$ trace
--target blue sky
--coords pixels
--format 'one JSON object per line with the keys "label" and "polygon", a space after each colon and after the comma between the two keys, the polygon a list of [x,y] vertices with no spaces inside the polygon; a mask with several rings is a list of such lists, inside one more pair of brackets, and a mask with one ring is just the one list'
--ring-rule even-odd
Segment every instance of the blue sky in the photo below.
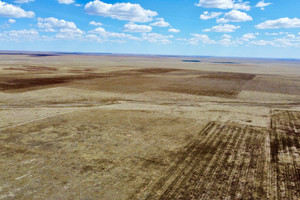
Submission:
{"label": "blue sky", "polygon": [[300,58],[300,0],[252,0],[248,1],[238,0],[124,0],[111,1],[107,0],[18,0],[0,0],[0,50],[58,51],[79,52],[97,52],[143,54],[186,55],[215,56],[246,57]]}

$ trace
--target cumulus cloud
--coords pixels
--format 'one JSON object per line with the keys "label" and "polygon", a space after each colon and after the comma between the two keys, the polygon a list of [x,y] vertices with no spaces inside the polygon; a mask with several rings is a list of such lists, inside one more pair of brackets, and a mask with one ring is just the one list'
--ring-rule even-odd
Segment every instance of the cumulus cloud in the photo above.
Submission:
{"label": "cumulus cloud", "polygon": [[142,35],[142,39],[152,43],[167,44],[171,43],[170,39],[174,37],[171,35],[164,35],[156,33],[143,33]]}
{"label": "cumulus cloud", "polygon": [[156,12],[142,8],[139,4],[123,3],[108,4],[98,0],[97,0],[89,2],[85,6],[85,12],[90,15],[96,15],[106,17],[110,17],[114,19],[130,21],[135,22],[143,22],[141,23],[152,21],[154,16],[158,15],[157,12]]}
{"label": "cumulus cloud", "polygon": [[211,8],[227,9],[231,9],[233,6],[234,5],[232,0],[200,0],[198,4],[196,5],[200,7]]}
{"label": "cumulus cloud", "polygon": [[209,44],[214,44],[215,42],[215,41],[210,39],[208,35],[204,34],[198,34],[192,33],[191,36],[193,36],[190,40],[189,38],[189,43],[195,45],[200,43]]}
{"label": "cumulus cloud", "polygon": [[248,10],[246,11],[250,10],[249,2],[247,0],[246,2],[238,1],[238,3],[232,0],[199,0],[199,3],[197,4],[196,5],[200,7],[209,8],[227,9],[231,9]]}
{"label": "cumulus cloud", "polygon": [[248,0],[247,2],[243,2],[234,4],[232,9],[242,10],[249,11],[251,7],[247,4],[249,4]]}
{"label": "cumulus cloud", "polygon": [[287,17],[283,18],[282,18],[275,20],[268,20],[255,26],[256,28],[261,29],[270,29],[287,28],[296,28],[300,27],[300,19],[296,18],[291,19]]}
{"label": "cumulus cloud", "polygon": [[149,24],[152,26],[163,27],[167,27],[171,25],[167,22],[165,22],[163,18],[158,18],[156,19],[157,21],[156,22]]}
{"label": "cumulus cloud", "polygon": [[241,39],[243,41],[248,41],[256,38],[256,37],[254,33],[246,33],[248,34],[244,34]]}
{"label": "cumulus cloud", "polygon": [[58,0],[58,3],[63,4],[71,4],[75,2],[74,0]]}
{"label": "cumulus cloud", "polygon": [[265,35],[270,36],[284,35],[290,34],[287,32],[281,32],[283,31],[276,33],[270,33],[266,32]]}
{"label": "cumulus cloud", "polygon": [[264,2],[264,0],[260,1],[256,4],[255,8],[256,7],[257,7],[261,9],[262,10],[264,10],[266,6],[268,6],[272,4],[268,2],[269,3]]}
{"label": "cumulus cloud", "polygon": [[178,29],[172,28],[167,30],[170,32],[175,33],[179,33],[181,31]]}
{"label": "cumulus cloud", "polygon": [[5,31],[1,34],[0,35],[0,41],[24,41],[24,40],[28,41],[28,40],[30,41],[39,39],[39,34],[37,30],[33,29],[24,29],[22,30],[15,30]]}
{"label": "cumulus cloud", "polygon": [[92,34],[88,34],[84,36],[83,39],[84,40],[89,41],[93,41],[102,42],[101,38],[96,35]]}
{"label": "cumulus cloud", "polygon": [[49,32],[56,32],[58,33],[54,36],[57,38],[62,39],[69,39],[78,38],[84,35],[84,31],[80,30],[76,25],[74,22],[72,22],[64,20],[60,20],[56,18],[52,17],[48,18],[38,18],[38,27],[43,29],[44,31]]}
{"label": "cumulus cloud", "polygon": [[35,13],[31,11],[26,11],[21,8],[14,5],[3,2],[0,0],[0,17],[4,17],[19,18],[33,18],[35,15]]}
{"label": "cumulus cloud", "polygon": [[143,25],[138,25],[132,22],[129,23],[124,25],[124,31],[127,32],[150,32],[152,31],[152,27],[151,26]]}
{"label": "cumulus cloud", "polygon": [[224,17],[217,20],[218,23],[236,22],[248,21],[252,21],[253,20],[251,16],[250,16],[246,13],[236,10],[231,10],[231,11],[225,14]]}
{"label": "cumulus cloud", "polygon": [[9,19],[8,22],[8,23],[13,24],[17,21],[13,19]]}
{"label": "cumulus cloud", "polygon": [[68,39],[81,38],[81,37],[84,33],[85,32],[77,28],[73,29],[69,28],[64,28],[66,29],[61,29],[60,28],[59,33],[56,34],[56,37],[60,39]]}
{"label": "cumulus cloud", "polygon": [[272,41],[261,40],[258,40],[250,42],[250,44],[254,45],[263,46],[270,45],[274,45]]}
{"label": "cumulus cloud", "polygon": [[290,38],[292,38],[293,39],[297,37],[293,34],[289,34],[285,37]]}
{"label": "cumulus cloud", "polygon": [[35,1],[36,0],[16,0],[13,2],[21,4],[23,3],[27,3]]}
{"label": "cumulus cloud", "polygon": [[235,30],[240,28],[240,26],[236,26],[228,24],[224,24],[220,25],[214,26],[212,28],[203,30],[205,32],[211,32],[209,31],[216,32],[234,32]]}
{"label": "cumulus cloud", "polygon": [[60,20],[56,18],[52,17],[48,18],[38,18],[38,27],[44,29],[44,31],[49,32],[55,32],[59,30],[60,29],[77,29],[77,28],[74,22],[64,21],[66,20]]}
{"label": "cumulus cloud", "polygon": [[200,19],[205,20],[216,18],[223,13],[221,12],[212,12],[204,11],[206,12],[202,12],[204,13],[200,15]]}
{"label": "cumulus cloud", "polygon": [[232,36],[227,34],[223,34],[222,37],[222,38],[219,42],[220,44],[224,46],[228,46],[232,44],[231,37],[232,39]]}
{"label": "cumulus cloud", "polygon": [[133,36],[129,34],[121,33],[110,32],[105,30],[104,28],[100,27],[99,27],[95,29],[88,32],[90,33],[99,35],[105,39],[109,38],[110,37],[114,38],[129,39],[134,40],[138,40],[138,38]]}
{"label": "cumulus cloud", "polygon": [[219,42],[219,44],[223,45],[224,46],[233,46],[231,45],[235,46],[244,44],[248,44],[251,41],[255,39],[256,39],[256,35],[258,35],[258,33],[247,33],[245,34],[241,37],[234,40],[232,40],[232,36],[227,34],[223,34],[222,38]]}
{"label": "cumulus cloud", "polygon": [[99,26],[104,25],[100,22],[91,21],[89,24],[95,26]]}
{"label": "cumulus cloud", "polygon": [[292,34],[288,34],[280,38],[276,38],[273,40],[255,40],[248,43],[252,45],[265,46],[284,47],[300,47],[300,36],[297,36]]}

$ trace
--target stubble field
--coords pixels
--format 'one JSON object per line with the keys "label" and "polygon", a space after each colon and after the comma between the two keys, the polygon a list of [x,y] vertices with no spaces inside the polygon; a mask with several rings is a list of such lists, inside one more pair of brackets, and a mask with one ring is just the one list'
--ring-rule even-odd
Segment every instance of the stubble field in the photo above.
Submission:
{"label": "stubble field", "polygon": [[300,61],[290,60],[246,59],[231,58],[143,56],[35,53],[25,53],[1,52],[0,58],[0,199],[109,199],[167,200],[180,199],[300,199],[300,146],[299,142],[300,128]]}

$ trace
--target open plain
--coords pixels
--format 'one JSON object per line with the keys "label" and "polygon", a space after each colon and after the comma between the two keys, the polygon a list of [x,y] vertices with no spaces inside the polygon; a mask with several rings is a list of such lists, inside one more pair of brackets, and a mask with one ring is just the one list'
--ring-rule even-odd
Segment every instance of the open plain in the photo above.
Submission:
{"label": "open plain", "polygon": [[135,199],[139,200],[212,199],[300,199],[300,61],[292,60],[250,59],[202,57],[181,57],[73,54],[1,52],[0,60],[0,200],[21,199],[73,199],[92,200]]}

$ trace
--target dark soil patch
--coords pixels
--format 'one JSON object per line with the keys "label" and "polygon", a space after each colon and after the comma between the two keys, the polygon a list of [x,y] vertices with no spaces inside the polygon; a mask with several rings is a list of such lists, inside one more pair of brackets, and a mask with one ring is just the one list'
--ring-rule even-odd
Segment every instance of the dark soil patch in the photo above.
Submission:
{"label": "dark soil patch", "polygon": [[182,62],[187,62],[198,63],[202,61],[198,60],[182,60]]}
{"label": "dark soil patch", "polygon": [[57,71],[57,68],[52,67],[36,66],[25,66],[21,68],[13,67],[4,68],[4,70],[12,70],[27,71]]}

